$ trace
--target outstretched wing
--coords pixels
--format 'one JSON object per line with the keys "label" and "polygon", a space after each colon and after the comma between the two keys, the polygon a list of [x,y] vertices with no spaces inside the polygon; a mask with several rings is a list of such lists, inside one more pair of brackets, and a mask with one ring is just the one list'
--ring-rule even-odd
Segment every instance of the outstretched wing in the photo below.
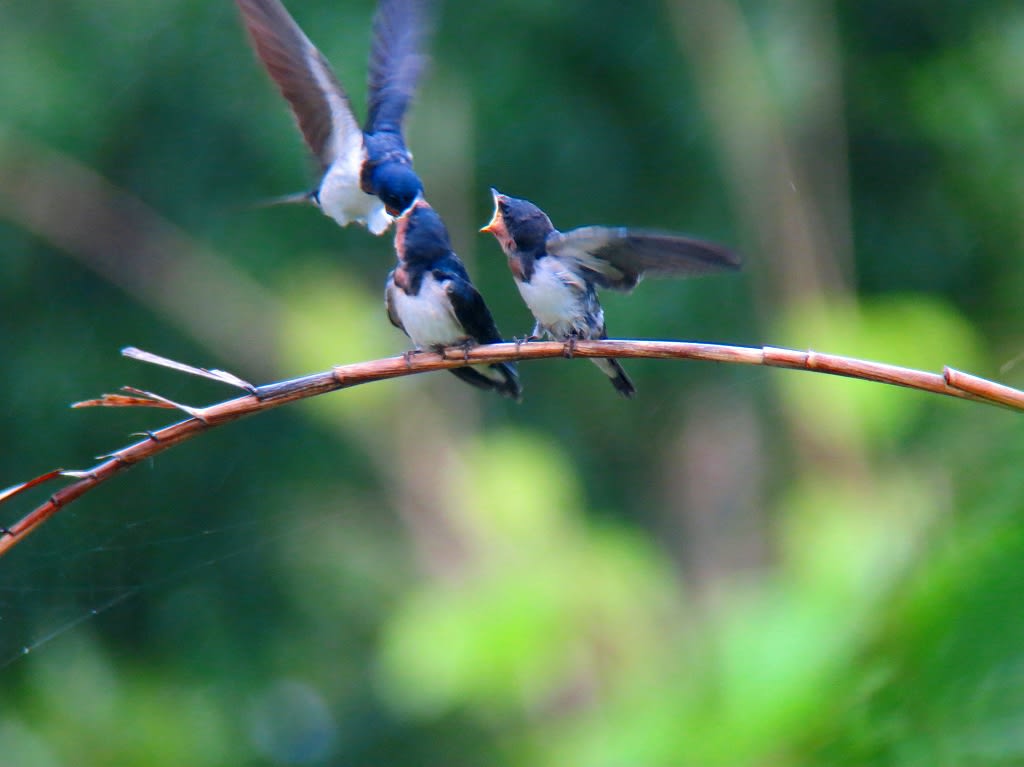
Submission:
{"label": "outstretched wing", "polygon": [[554,232],[547,238],[546,247],[548,253],[560,258],[573,260],[582,266],[597,285],[605,288],[628,291],[634,287],[646,273],[655,276],[694,276],[740,268],[741,260],[737,255],[717,244],[670,233],[611,227],[590,226],[576,229],[565,233]]}
{"label": "outstretched wing", "polygon": [[256,51],[268,72],[291,107],[306,142],[325,171],[339,156],[353,156],[353,149],[361,150],[362,134],[345,91],[337,80],[327,61],[306,36],[279,0],[236,0]]}
{"label": "outstretched wing", "polygon": [[365,126],[367,133],[388,132],[401,133],[402,122],[414,96],[418,81],[426,63],[426,57],[422,52],[428,24],[427,0],[380,0],[373,24],[373,40],[369,63],[368,86],[368,114]]}

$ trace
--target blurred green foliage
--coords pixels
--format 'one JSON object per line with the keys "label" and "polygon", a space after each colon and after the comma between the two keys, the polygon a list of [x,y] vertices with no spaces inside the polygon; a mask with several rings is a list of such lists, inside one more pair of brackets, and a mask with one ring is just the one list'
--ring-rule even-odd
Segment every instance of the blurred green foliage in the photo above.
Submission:
{"label": "blurred green foliage", "polygon": [[[640,396],[626,403],[586,361],[524,363],[524,404],[480,396],[445,373],[371,385],[268,413],[174,449],[71,505],[0,562],[0,765],[436,764],[451,765],[1007,765],[1024,763],[1024,434],[1017,414],[870,384],[775,370],[631,360]],[[409,139],[429,195],[507,336],[531,327],[496,244],[475,231],[490,216],[489,186],[537,201],[562,229],[593,223],[666,227],[728,242],[747,256],[743,275],[650,284],[605,301],[611,335],[803,347],[936,370],[944,364],[1024,385],[1024,9],[1019,2],[577,2],[447,0],[438,17],[431,70],[413,113]],[[263,383],[406,349],[383,315],[382,282],[393,261],[391,239],[343,229],[310,208],[254,208],[251,203],[308,185],[308,162],[287,110],[251,53],[231,1],[0,3],[0,381],[0,485],[13,484],[60,464],[75,469],[168,419],[159,412],[68,411],[65,404],[130,384],[199,404],[229,395],[211,384],[121,359],[116,350],[130,344]],[[291,0],[288,4],[362,108],[371,1]],[[7,524],[46,494],[1,507]]]}

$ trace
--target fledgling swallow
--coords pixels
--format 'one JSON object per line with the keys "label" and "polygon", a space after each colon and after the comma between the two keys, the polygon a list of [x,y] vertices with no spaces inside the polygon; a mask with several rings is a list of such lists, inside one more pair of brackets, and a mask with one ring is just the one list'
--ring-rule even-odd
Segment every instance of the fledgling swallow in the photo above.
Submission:
{"label": "fledgling swallow", "polygon": [[[463,263],[452,250],[447,230],[440,216],[421,198],[399,217],[396,224],[395,245],[398,263],[387,279],[385,292],[386,310],[391,323],[403,331],[414,343],[416,350],[440,350],[446,347],[498,343],[502,341],[491,314],[479,293],[472,284]],[[450,369],[452,373],[464,381],[479,388],[492,390],[517,401],[521,398],[521,389],[515,365],[507,362]]]}
{"label": "fledgling swallow", "polygon": [[403,138],[402,124],[427,58],[419,51],[426,33],[426,0],[380,0],[374,19],[368,79],[368,116],[361,129],[345,92],[324,57],[303,32],[279,0],[236,0],[255,50],[283,96],[289,102],[303,137],[319,164],[323,175],[316,190],[280,199],[284,202],[311,201],[342,227],[355,220],[379,235],[424,191]]}
{"label": "fledgling swallow", "polygon": [[[556,230],[548,216],[532,202],[503,195],[492,189],[496,209],[491,220],[481,231],[493,234],[506,255],[519,292],[537,321],[531,337],[546,335],[554,340],[572,342],[579,339],[594,340],[607,338],[604,316],[596,291],[598,287],[629,292],[645,274],[664,276],[692,276],[740,268],[741,262],[735,254],[716,244],[669,233],[613,227],[589,226],[563,233]],[[634,397],[636,389],[616,359],[592,359],[609,378],[616,390],[624,397]]]}

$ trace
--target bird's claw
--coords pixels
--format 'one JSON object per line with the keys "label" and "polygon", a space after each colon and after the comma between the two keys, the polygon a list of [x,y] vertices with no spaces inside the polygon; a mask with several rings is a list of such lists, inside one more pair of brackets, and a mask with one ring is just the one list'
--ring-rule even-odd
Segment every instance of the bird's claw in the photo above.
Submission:
{"label": "bird's claw", "polygon": [[463,341],[447,347],[443,346],[437,348],[436,350],[443,360],[453,359],[448,356],[448,349],[461,350],[464,362],[469,362],[469,351],[478,344],[473,339],[467,339]]}
{"label": "bird's claw", "polygon": [[565,340],[563,354],[566,358],[571,359],[574,357],[576,348],[577,340],[576,336],[571,336]]}
{"label": "bird's claw", "polygon": [[412,349],[405,351],[402,355],[403,359],[407,368],[411,368],[412,364],[412,358],[416,355],[420,353],[420,349]]}

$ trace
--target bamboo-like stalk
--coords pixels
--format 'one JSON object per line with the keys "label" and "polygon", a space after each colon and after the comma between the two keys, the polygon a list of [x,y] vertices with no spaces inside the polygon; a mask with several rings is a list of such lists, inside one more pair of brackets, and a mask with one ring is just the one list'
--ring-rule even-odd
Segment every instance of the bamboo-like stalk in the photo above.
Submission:
{"label": "bamboo-like stalk", "polygon": [[[228,373],[195,368],[131,348],[123,351],[128,356],[227,383],[249,391],[244,395],[201,408],[180,405],[160,396],[125,387],[130,395],[107,395],[75,406],[145,406],[180,409],[188,418],[147,434],[145,438],[103,457],[103,461],[84,471],[53,471],[0,492],[0,504],[31,488],[61,476],[75,479],[9,528],[0,528],[0,557],[51,517],[90,490],[132,466],[212,428],[295,401],[362,384],[474,364],[563,357],[570,351],[564,343],[534,342],[522,344],[508,343],[480,346],[467,350],[455,349],[442,353],[425,352],[346,365],[303,377],[254,387]],[[602,340],[575,342],[571,355],[588,359],[605,357],[694,360],[777,367],[842,376],[898,386],[1024,411],[1024,392],[947,367],[940,374],[842,356],[769,347],[748,347],[675,341]]]}

